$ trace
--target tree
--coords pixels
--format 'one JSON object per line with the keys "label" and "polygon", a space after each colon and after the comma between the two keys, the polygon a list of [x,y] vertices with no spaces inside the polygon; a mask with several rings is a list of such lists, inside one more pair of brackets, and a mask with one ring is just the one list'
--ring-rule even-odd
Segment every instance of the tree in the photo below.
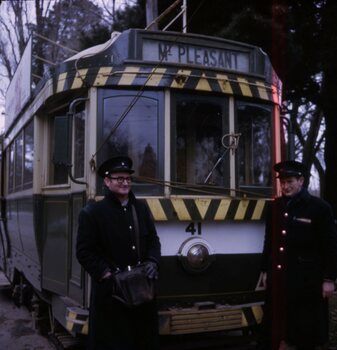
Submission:
{"label": "tree", "polygon": [[10,0],[1,4],[0,29],[0,55],[1,73],[0,98],[2,102],[4,102],[6,90],[9,82],[13,76],[17,65],[21,57],[29,37],[28,14],[31,9],[31,4],[23,0]]}
{"label": "tree", "polygon": [[40,80],[49,67],[62,61],[83,48],[81,38],[91,32],[96,25],[100,24],[103,19],[102,14],[102,9],[89,0],[74,0],[70,1],[64,0],[37,0],[33,1],[17,0],[9,0],[1,5],[2,12],[0,18],[0,59],[2,83],[0,87],[1,102],[3,102],[8,84],[13,75],[22,55],[29,37],[33,34],[33,80],[35,84]]}
{"label": "tree", "polygon": [[81,38],[89,33],[91,33],[96,24],[100,24],[102,20],[102,9],[89,0],[74,0],[70,1],[64,0],[59,0],[49,12],[48,16],[45,21],[43,32],[47,34],[48,38],[60,45],[55,45],[49,42],[44,43],[44,57],[49,60],[56,63],[60,62],[69,57],[69,50],[62,48],[62,46],[77,51],[81,51]]}
{"label": "tree", "polygon": [[110,38],[112,32],[116,31],[121,32],[130,28],[145,28],[146,23],[145,14],[145,0],[137,0],[132,2],[126,2],[124,7],[116,9],[114,3],[112,5],[112,9],[110,10],[107,3],[103,0],[102,5],[104,10],[104,14],[102,14],[102,21],[96,24],[92,27],[90,32],[83,33],[80,40],[81,44],[81,50],[106,41]]}
{"label": "tree", "polygon": [[335,215],[337,216],[337,193],[336,189],[337,167],[337,126],[336,103],[337,79],[337,28],[336,18],[337,14],[337,3],[333,0],[326,0],[322,13],[320,44],[318,51],[320,59],[322,71],[322,86],[320,103],[325,116],[326,126],[325,134],[326,134],[325,154],[326,172],[326,179],[324,196],[333,206]]}

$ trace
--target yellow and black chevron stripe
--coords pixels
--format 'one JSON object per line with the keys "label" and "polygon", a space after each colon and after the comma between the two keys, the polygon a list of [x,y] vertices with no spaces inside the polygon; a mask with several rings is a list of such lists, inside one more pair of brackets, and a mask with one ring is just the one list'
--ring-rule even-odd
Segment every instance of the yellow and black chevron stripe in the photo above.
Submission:
{"label": "yellow and black chevron stripe", "polygon": [[261,323],[263,314],[262,305],[258,304],[250,307],[230,307],[222,306],[212,309],[199,310],[194,308],[186,309],[173,309],[169,311],[159,312],[160,334],[164,335],[175,334],[189,334],[216,331],[220,331],[243,328],[256,325]]}
{"label": "yellow and black chevron stripe", "polygon": [[88,311],[78,307],[67,307],[66,314],[66,328],[69,332],[78,334],[82,334],[87,335],[88,333],[88,319],[89,313]]}
{"label": "yellow and black chevron stripe", "polygon": [[[198,310],[193,308],[189,309],[180,309],[168,311],[159,311],[160,334],[164,335],[173,334],[187,334],[214,331],[225,330],[236,328],[242,328],[255,325],[261,323],[263,314],[262,305],[257,304],[249,307],[235,308],[222,307],[208,310]],[[67,320],[66,327],[71,333],[88,335],[88,311],[74,307],[68,307],[66,318]]]}
{"label": "yellow and black chevron stripe", "polygon": [[277,87],[257,78],[220,73],[213,71],[203,71],[199,69],[181,69],[169,67],[167,68],[155,68],[136,66],[128,66],[117,69],[111,66],[105,66],[103,67],[97,67],[74,70],[67,72],[59,73],[55,82],[54,91],[57,93],[73,89],[77,89],[88,86],[94,86],[98,87],[111,85],[118,86],[138,86],[159,87],[166,87],[178,89],[184,89],[214,92],[256,98],[276,103],[280,103],[280,95]]}
{"label": "yellow and black chevron stripe", "polygon": [[221,199],[205,198],[196,198],[192,199],[188,198],[146,198],[145,200],[148,205],[153,217],[154,221],[193,221],[210,220],[214,221],[233,220],[249,220],[258,221],[264,219],[267,200],[265,199],[237,199],[225,198]]}

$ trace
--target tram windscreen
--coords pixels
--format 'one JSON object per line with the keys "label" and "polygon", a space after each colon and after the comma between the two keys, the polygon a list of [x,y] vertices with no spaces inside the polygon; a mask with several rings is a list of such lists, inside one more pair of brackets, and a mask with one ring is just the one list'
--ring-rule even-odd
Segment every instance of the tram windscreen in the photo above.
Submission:
{"label": "tram windscreen", "polygon": [[177,101],[176,108],[176,136],[175,147],[176,163],[175,170],[177,182],[194,185],[213,185],[224,186],[224,172],[226,159],[225,154],[225,150],[221,143],[221,141],[224,131],[223,100],[209,102],[204,99],[197,99],[186,98]]}
{"label": "tram windscreen", "polygon": [[[159,134],[158,118],[159,102],[154,92],[149,96],[139,96],[134,104],[135,95],[125,95],[109,96],[104,99],[103,106],[102,133],[103,131],[102,140],[106,141],[100,153],[100,162],[113,156],[118,155],[128,155],[133,161],[134,174],[136,181],[133,187],[136,193],[144,192],[149,194],[155,191],[153,183],[160,177],[159,160]],[[134,103],[132,109],[129,108]]]}

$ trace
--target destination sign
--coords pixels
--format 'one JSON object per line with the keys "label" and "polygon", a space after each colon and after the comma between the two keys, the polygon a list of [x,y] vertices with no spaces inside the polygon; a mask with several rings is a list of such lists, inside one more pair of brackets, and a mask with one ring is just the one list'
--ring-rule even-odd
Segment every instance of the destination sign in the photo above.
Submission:
{"label": "destination sign", "polygon": [[249,72],[249,53],[245,52],[219,48],[217,47],[205,47],[181,43],[176,43],[144,39],[142,48],[143,58],[144,61],[153,61],[158,62],[180,64],[200,66],[204,66],[212,68],[245,72]]}

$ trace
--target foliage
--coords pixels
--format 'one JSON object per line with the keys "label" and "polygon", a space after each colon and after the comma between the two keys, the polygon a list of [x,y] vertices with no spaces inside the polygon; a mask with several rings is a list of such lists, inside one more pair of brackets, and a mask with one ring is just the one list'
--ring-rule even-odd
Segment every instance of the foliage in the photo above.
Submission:
{"label": "foliage", "polygon": [[90,31],[82,34],[80,40],[81,50],[106,41],[110,38],[112,32],[116,31],[121,32],[130,28],[145,28],[146,25],[145,20],[145,0],[138,0],[131,3],[127,2],[124,7],[116,10],[108,11],[107,5],[104,1],[102,4],[104,6],[105,14],[102,22],[94,24]]}
{"label": "foliage", "polygon": [[81,38],[91,32],[100,23],[102,14],[102,9],[88,0],[74,0],[70,1],[66,0],[60,0],[55,3],[53,7],[49,12],[43,23],[43,27],[37,27],[36,29],[37,33],[42,32],[45,37],[52,41],[43,41],[43,58],[56,64],[64,60],[77,51],[82,51]]}
{"label": "foliage", "polygon": [[145,20],[145,0],[139,0],[133,5],[126,4],[125,8],[116,11],[115,17],[115,21],[113,22],[112,29],[115,31],[122,31],[131,28],[145,28],[146,25]]}
{"label": "foliage", "polygon": [[28,15],[30,7],[29,6],[30,4],[22,0],[10,0],[2,4],[1,4],[0,27],[0,62],[1,68],[0,70],[1,82],[0,86],[1,100],[4,101],[5,93],[9,81],[13,76],[16,67],[21,57],[29,37]]}
{"label": "foliage", "polygon": [[8,82],[12,77],[29,38],[33,32],[33,79],[36,84],[50,67],[62,61],[83,48],[81,38],[91,32],[99,25],[102,18],[102,9],[89,0],[37,0],[28,2],[24,0],[9,0],[0,5],[2,10],[0,20],[1,33],[0,36],[0,61],[3,77],[7,78],[7,83],[0,87],[1,95],[4,96]]}
{"label": "foliage", "polygon": [[337,193],[336,189],[337,167],[337,128],[336,105],[337,77],[337,24],[336,20],[337,12],[337,2],[334,0],[326,0],[321,10],[321,19],[320,23],[321,27],[320,38],[320,46],[318,47],[319,59],[322,71],[322,79],[320,99],[319,103],[325,118],[326,127],[325,132],[326,137],[325,150],[325,162],[326,164],[324,197],[333,205],[334,211],[337,217]]}

